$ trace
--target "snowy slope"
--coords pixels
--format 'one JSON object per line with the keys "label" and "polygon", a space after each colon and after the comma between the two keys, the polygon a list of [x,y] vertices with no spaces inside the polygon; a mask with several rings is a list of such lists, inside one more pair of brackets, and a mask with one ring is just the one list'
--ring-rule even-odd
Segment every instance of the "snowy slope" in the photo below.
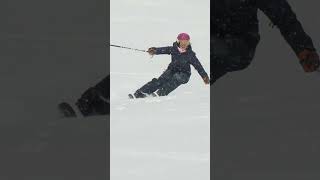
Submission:
{"label": "snowy slope", "polygon": [[[111,180],[135,179],[139,180],[148,179],[187,179],[209,179],[209,163],[210,157],[209,153],[210,117],[210,87],[205,85],[196,71],[192,69],[192,75],[189,83],[180,87],[167,97],[129,100],[126,95],[133,92],[151,79],[160,75],[165,69],[170,61],[170,56],[164,55],[151,58],[145,53],[130,51],[111,47],[111,123]],[[169,46],[174,42],[179,32],[188,32],[191,36],[193,48],[205,68],[209,73],[209,1],[196,2],[192,1],[151,1],[111,0],[111,43],[143,49],[153,46]]]}

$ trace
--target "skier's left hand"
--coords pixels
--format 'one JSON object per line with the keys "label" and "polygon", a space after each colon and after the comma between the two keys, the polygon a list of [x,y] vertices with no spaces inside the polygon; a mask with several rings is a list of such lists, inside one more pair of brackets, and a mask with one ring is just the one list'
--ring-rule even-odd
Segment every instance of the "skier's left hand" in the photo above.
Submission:
{"label": "skier's left hand", "polygon": [[156,48],[154,47],[150,47],[147,51],[149,54],[150,55],[152,56],[156,54]]}
{"label": "skier's left hand", "polygon": [[203,80],[205,84],[209,84],[210,82],[209,77],[207,76],[203,78]]}
{"label": "skier's left hand", "polygon": [[319,56],[316,51],[313,51],[311,50],[306,49],[304,50],[298,54],[298,58],[300,59],[300,63],[302,66],[305,72],[314,72],[314,71],[318,70],[320,63]]}

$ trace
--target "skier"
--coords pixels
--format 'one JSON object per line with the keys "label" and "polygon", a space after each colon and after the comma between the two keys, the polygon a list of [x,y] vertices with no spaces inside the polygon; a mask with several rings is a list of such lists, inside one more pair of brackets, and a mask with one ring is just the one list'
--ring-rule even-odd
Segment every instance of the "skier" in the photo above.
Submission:
{"label": "skier", "polygon": [[173,42],[173,46],[163,47],[158,48],[154,47],[149,48],[147,52],[152,56],[154,55],[165,54],[171,55],[171,62],[167,68],[159,78],[155,78],[143,86],[139,89],[133,94],[129,94],[129,98],[144,98],[149,95],[156,96],[165,96],[167,95],[181,85],[186,84],[189,80],[191,73],[190,65],[193,65],[198,72],[202,78],[205,84],[209,84],[209,77],[202,66],[200,62],[197,58],[191,47],[190,42],[190,36],[186,33],[180,33],[177,38],[177,42]]}
{"label": "skier", "polygon": [[110,77],[109,75],[106,77],[96,85],[87,89],[77,101],[75,104],[76,106],[74,109],[72,105],[71,105],[65,102],[59,104],[58,108],[65,117],[76,117],[77,115],[75,108],[77,108],[79,111],[84,117],[96,115],[105,115],[110,113]]}
{"label": "skier", "polygon": [[258,24],[257,13],[259,9],[265,13],[271,20],[274,26],[278,27],[282,35],[293,50],[297,56],[305,72],[313,72],[317,70],[319,66],[319,57],[311,39],[304,31],[301,24],[297,19],[295,14],[286,0],[214,0],[212,13],[211,16],[211,43],[212,50],[211,55],[211,65],[210,84],[213,84],[215,81],[229,72],[243,70],[249,66],[254,56],[257,45],[260,39],[260,36],[258,30]]}

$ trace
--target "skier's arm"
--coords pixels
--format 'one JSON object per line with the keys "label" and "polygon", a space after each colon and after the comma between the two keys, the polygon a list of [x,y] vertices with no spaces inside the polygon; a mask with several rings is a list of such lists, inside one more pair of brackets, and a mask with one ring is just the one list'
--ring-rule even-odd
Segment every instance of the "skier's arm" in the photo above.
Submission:
{"label": "skier's arm", "polygon": [[297,19],[296,15],[293,11],[287,0],[256,0],[258,8],[262,10],[270,19],[274,25],[278,27],[282,35],[297,55],[301,52],[306,49],[313,51],[315,50],[313,43],[311,39],[305,32],[301,24]]}
{"label": "skier's arm", "polygon": [[260,9],[270,18],[274,25],[278,27],[282,35],[294,51],[299,59],[302,66],[305,72],[312,72],[318,69],[320,63],[318,55],[311,39],[305,32],[301,24],[297,19],[296,15],[292,10],[287,0],[257,0],[257,4]]}
{"label": "skier's arm", "polygon": [[197,54],[193,53],[191,61],[191,63],[196,70],[197,70],[199,74],[205,82],[207,84],[209,83],[209,79],[208,75],[204,69],[200,62],[196,56],[196,55]]}
{"label": "skier's arm", "polygon": [[149,48],[147,52],[151,55],[167,54],[171,54],[172,50],[172,46],[168,46],[166,47],[157,47],[159,48],[153,47]]}

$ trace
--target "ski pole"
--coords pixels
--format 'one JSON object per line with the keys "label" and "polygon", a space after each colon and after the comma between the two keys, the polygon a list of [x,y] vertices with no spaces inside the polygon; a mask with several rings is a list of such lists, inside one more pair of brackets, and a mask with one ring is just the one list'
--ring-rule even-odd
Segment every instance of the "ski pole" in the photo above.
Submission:
{"label": "ski pole", "polygon": [[137,49],[123,46],[116,45],[110,44],[110,46],[120,48],[132,50],[137,51],[144,52],[148,52],[145,50]]}

